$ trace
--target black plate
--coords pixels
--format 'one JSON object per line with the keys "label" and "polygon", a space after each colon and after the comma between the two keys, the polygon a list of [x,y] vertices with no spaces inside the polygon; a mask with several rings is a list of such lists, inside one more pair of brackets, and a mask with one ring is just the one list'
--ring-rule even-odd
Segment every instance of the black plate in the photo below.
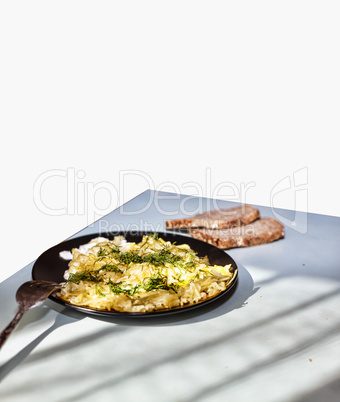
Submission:
{"label": "black plate", "polygon": [[[128,242],[140,242],[144,234],[150,234],[150,232],[123,232],[119,233],[96,233],[71,239],[63,242],[49,249],[39,256],[34,265],[32,271],[32,276],[34,280],[46,280],[59,283],[64,281],[64,273],[68,268],[68,262],[60,257],[59,253],[65,250],[69,251],[82,245],[87,243],[92,239],[101,236],[111,239],[116,235],[123,235]],[[167,314],[171,314],[198,308],[224,296],[232,289],[237,281],[237,273],[230,287],[214,297],[196,304],[177,308],[141,313],[111,311],[97,310],[70,304],[58,298],[53,294],[48,297],[58,303],[72,308],[85,313],[108,317],[109,316],[131,316],[135,317],[139,316],[144,317],[157,316]],[[188,244],[201,257],[207,256],[211,265],[223,265],[232,264],[232,272],[237,268],[235,261],[226,253],[222,250],[205,242],[181,235],[169,233],[162,233],[158,232],[159,237],[167,241],[176,242],[176,244]]]}

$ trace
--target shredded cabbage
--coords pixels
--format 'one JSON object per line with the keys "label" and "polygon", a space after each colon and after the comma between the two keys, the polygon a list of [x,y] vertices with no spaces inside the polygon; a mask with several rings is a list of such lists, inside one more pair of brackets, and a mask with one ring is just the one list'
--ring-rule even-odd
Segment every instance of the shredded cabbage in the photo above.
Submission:
{"label": "shredded cabbage", "polygon": [[155,235],[145,235],[140,243],[129,242],[122,236],[117,236],[112,240],[100,237],[93,239],[88,243],[72,250],[72,258],[64,276],[66,281],[57,296],[74,305],[100,310],[127,312],[148,312],[158,310],[169,309],[198,303],[215,296],[230,286],[236,275],[236,269],[232,271],[232,265],[220,266],[210,266],[207,258],[201,258],[186,244],[177,245],[164,240]]}

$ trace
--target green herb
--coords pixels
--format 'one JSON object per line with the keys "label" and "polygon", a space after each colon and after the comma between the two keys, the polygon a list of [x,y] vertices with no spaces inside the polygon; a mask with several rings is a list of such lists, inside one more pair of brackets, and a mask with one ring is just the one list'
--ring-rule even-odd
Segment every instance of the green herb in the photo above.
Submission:
{"label": "green herb", "polygon": [[161,290],[159,289],[166,290],[172,290],[177,293],[177,290],[179,286],[176,284],[172,284],[168,285],[167,282],[167,276],[159,272],[154,275],[148,278],[146,283],[143,285],[143,289],[149,292],[153,290]]}
{"label": "green herb", "polygon": [[191,268],[195,266],[196,265],[196,261],[192,260],[190,260],[184,264],[184,267],[187,268]]}
{"label": "green herb", "polygon": [[105,292],[104,294],[102,290],[103,290],[97,283],[96,285],[96,293],[103,297],[107,297],[106,296]]}
{"label": "green herb", "polygon": [[68,280],[67,278],[67,282],[72,282],[78,284],[82,281],[86,281],[98,283],[98,282],[102,281],[103,277],[103,275],[98,273],[101,270],[89,270],[85,271],[76,273],[72,273],[70,274]]}
{"label": "green herb", "polygon": [[109,249],[101,247],[100,248],[97,254],[98,257],[106,257],[113,254],[119,254],[120,252],[119,248],[118,247],[114,245],[110,245],[109,248]]}
{"label": "green herb", "polygon": [[148,263],[152,264],[156,266],[164,265],[165,263],[169,263],[174,264],[182,261],[182,257],[178,255],[173,254],[169,249],[165,247],[159,251],[155,251],[144,255],[140,255],[135,251],[128,251],[123,253],[119,251],[119,249],[112,248],[109,250],[101,248],[97,255],[100,259],[111,255],[114,258],[119,261],[120,264],[128,265],[132,263],[140,264],[144,263]]}
{"label": "green herb", "polygon": [[121,253],[118,257],[117,255],[117,259],[121,262],[120,263],[128,265],[131,263],[137,263],[135,264],[142,263],[143,263],[143,257],[137,254],[136,252],[132,251],[127,251],[129,252]]}
{"label": "green herb", "polygon": [[181,261],[183,259],[179,256],[174,254],[169,250],[167,248],[163,248],[161,251],[148,254],[146,254],[143,258],[144,262],[147,262],[156,266],[164,265],[166,263],[174,264]]}
{"label": "green herb", "polygon": [[117,273],[122,274],[124,271],[118,268],[117,266],[113,264],[108,263],[104,265],[99,269],[108,272],[113,272]]}
{"label": "green herb", "polygon": [[119,282],[115,283],[110,280],[106,283],[108,284],[111,291],[113,293],[117,295],[122,294],[126,294],[130,296],[133,296],[138,290],[140,286],[141,285],[137,285],[134,287],[122,287],[123,282]]}

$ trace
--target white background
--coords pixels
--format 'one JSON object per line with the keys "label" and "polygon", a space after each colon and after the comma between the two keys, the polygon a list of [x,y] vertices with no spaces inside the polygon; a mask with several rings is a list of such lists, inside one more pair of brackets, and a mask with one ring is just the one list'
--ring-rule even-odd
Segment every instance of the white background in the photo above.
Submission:
{"label": "white background", "polygon": [[[276,192],[275,206],[331,215],[340,216],[338,181],[339,166],[337,138],[339,134],[340,87],[339,70],[340,7],[338,1],[60,1],[12,1],[0,2],[0,58],[1,206],[1,281],[39,256],[44,250],[70,236],[90,223],[148,188],[223,198],[238,201],[238,190],[245,186],[249,189],[240,201],[269,206],[273,201],[272,194]],[[278,193],[279,183],[294,185],[294,174],[301,178],[296,182],[309,196],[297,205],[294,186]]]}

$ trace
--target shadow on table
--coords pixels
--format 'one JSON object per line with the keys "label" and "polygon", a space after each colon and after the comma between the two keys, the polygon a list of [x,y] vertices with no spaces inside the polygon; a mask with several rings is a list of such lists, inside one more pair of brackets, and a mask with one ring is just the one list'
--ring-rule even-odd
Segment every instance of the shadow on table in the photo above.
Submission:
{"label": "shadow on table", "polygon": [[[63,314],[58,314],[53,324],[46,330],[37,337],[21,350],[17,354],[4,364],[0,368],[0,381],[4,379],[14,368],[30,355],[31,352],[50,334],[57,329],[63,326],[85,318],[77,312],[71,311],[67,311],[64,308]],[[46,311],[46,309],[40,308],[34,310],[35,319],[40,318]],[[18,325],[25,326],[24,321],[29,321],[30,319],[26,317],[28,317],[33,310],[29,310]],[[40,310],[40,313],[36,313],[38,309]]]}
{"label": "shadow on table", "polygon": [[312,391],[309,393],[302,396],[295,401],[297,402],[321,402],[319,401],[327,402],[338,401],[340,393],[340,378],[337,379],[317,389]]}
{"label": "shadow on table", "polygon": [[[254,283],[252,277],[244,267],[239,265],[238,280],[234,287],[224,296],[210,303],[189,311],[184,311],[177,314],[149,317],[138,316],[120,317],[114,316],[109,318],[92,315],[90,317],[94,319],[115,324],[115,327],[109,327],[96,333],[83,336],[81,342],[90,342],[112,332],[113,328],[117,331],[125,331],[128,327],[139,326],[149,326],[182,325],[212,319],[219,316],[224,315],[234,310],[245,306],[249,297],[255,294],[259,288],[254,288]],[[8,374],[27,358],[36,347],[55,330],[65,325],[73,323],[87,317],[87,315],[71,308],[65,308],[50,300],[45,300],[46,307],[54,309],[58,313],[54,322],[51,326],[21,350],[12,358],[0,367],[0,381],[5,378]],[[79,343],[79,338],[55,347],[55,351],[41,352],[35,359],[46,357],[44,354],[57,353],[66,349],[71,349]],[[32,323],[32,317],[29,317],[33,311],[31,310],[22,318],[21,326]],[[35,319],[40,319],[42,314],[49,310],[45,308],[38,311],[35,309],[34,313]],[[35,358],[31,356],[30,359]]]}

